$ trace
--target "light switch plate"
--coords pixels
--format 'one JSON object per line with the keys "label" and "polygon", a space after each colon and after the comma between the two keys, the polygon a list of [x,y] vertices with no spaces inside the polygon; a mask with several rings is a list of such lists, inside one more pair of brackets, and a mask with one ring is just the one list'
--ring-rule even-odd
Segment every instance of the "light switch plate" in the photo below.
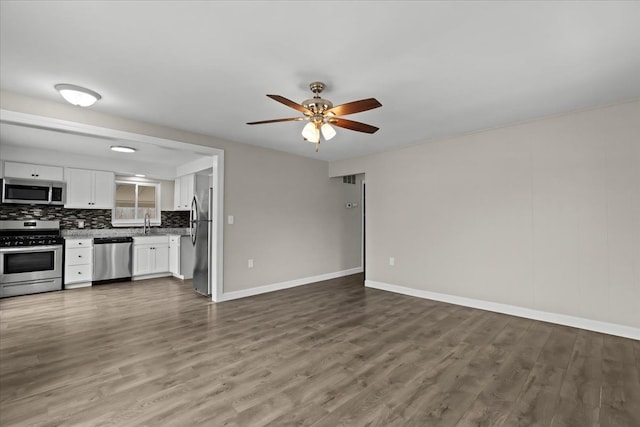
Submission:
{"label": "light switch plate", "polygon": [[229,225],[233,225],[234,223],[234,217],[233,215],[229,215],[228,218],[228,223]]}

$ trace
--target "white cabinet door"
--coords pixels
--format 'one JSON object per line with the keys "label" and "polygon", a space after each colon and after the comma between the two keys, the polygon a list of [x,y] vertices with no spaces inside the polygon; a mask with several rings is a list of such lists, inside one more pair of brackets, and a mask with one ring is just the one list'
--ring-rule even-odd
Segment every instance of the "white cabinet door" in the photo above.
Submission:
{"label": "white cabinet door", "polygon": [[6,161],[4,165],[4,176],[7,177],[21,178],[30,179],[34,179],[35,171],[33,165],[29,164],[10,162]]}
{"label": "white cabinet door", "polygon": [[150,245],[133,245],[133,276],[137,276],[152,273],[151,256],[152,249]]}
{"label": "white cabinet door", "polygon": [[114,205],[114,190],[115,174],[111,172],[97,171],[81,169],[66,168],[67,198],[65,205],[66,208],[112,209]]}
{"label": "white cabinet door", "polygon": [[169,251],[169,272],[175,275],[180,275],[180,236],[170,236]]}
{"label": "white cabinet door", "polygon": [[182,206],[184,210],[189,210],[193,196],[194,192],[194,175],[190,174],[182,177],[181,186],[181,194]]}
{"label": "white cabinet door", "polygon": [[63,181],[64,178],[63,169],[62,167],[51,166],[39,165],[35,165],[35,173],[37,179],[55,181]]}
{"label": "white cabinet door", "polygon": [[174,180],[174,210],[181,210],[181,181],[180,177],[179,177]]}
{"label": "white cabinet door", "polygon": [[67,193],[65,207],[68,208],[91,208],[93,187],[92,178],[92,171],[88,170],[68,168],[65,171],[66,175]]}
{"label": "white cabinet door", "polygon": [[189,210],[190,208],[194,192],[194,183],[195,177],[193,173],[188,175],[182,176],[175,179],[174,184],[174,206],[175,210]]}
{"label": "white cabinet door", "polygon": [[92,208],[111,209],[114,207],[114,191],[115,175],[113,172],[93,171],[93,203]]}
{"label": "white cabinet door", "polygon": [[153,273],[164,273],[169,272],[169,246],[166,244],[162,245],[154,245],[152,251],[152,257],[154,258]]}
{"label": "white cabinet door", "polygon": [[36,179],[52,181],[63,181],[63,168],[59,167],[13,162],[6,161],[4,165],[4,176],[9,177],[29,179]]}

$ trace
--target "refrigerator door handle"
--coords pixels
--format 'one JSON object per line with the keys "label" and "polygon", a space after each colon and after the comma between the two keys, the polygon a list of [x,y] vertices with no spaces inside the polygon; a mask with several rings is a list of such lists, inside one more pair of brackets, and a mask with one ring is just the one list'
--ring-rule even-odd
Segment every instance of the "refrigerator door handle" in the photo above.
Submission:
{"label": "refrigerator door handle", "polygon": [[197,236],[197,229],[198,209],[196,199],[196,197],[194,196],[191,203],[190,216],[190,229],[189,229],[192,243],[195,247]]}

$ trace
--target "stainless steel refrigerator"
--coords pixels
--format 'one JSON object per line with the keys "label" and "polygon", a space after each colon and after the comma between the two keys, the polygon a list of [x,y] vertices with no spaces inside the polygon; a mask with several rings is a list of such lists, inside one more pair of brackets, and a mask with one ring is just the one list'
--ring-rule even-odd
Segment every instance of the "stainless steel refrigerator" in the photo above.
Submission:
{"label": "stainless steel refrigerator", "polygon": [[196,175],[195,180],[194,197],[191,204],[190,223],[190,230],[191,240],[194,247],[195,254],[193,278],[193,285],[196,292],[206,296],[211,296],[211,248],[212,208],[212,198],[213,189],[209,186],[210,179],[208,175]]}

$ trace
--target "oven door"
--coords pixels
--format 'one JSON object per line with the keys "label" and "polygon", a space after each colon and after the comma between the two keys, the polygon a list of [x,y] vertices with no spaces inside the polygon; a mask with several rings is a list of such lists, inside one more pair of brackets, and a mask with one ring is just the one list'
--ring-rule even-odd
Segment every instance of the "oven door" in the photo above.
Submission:
{"label": "oven door", "polygon": [[0,284],[58,278],[62,278],[62,245],[52,245],[50,246],[43,246],[0,248]]}

